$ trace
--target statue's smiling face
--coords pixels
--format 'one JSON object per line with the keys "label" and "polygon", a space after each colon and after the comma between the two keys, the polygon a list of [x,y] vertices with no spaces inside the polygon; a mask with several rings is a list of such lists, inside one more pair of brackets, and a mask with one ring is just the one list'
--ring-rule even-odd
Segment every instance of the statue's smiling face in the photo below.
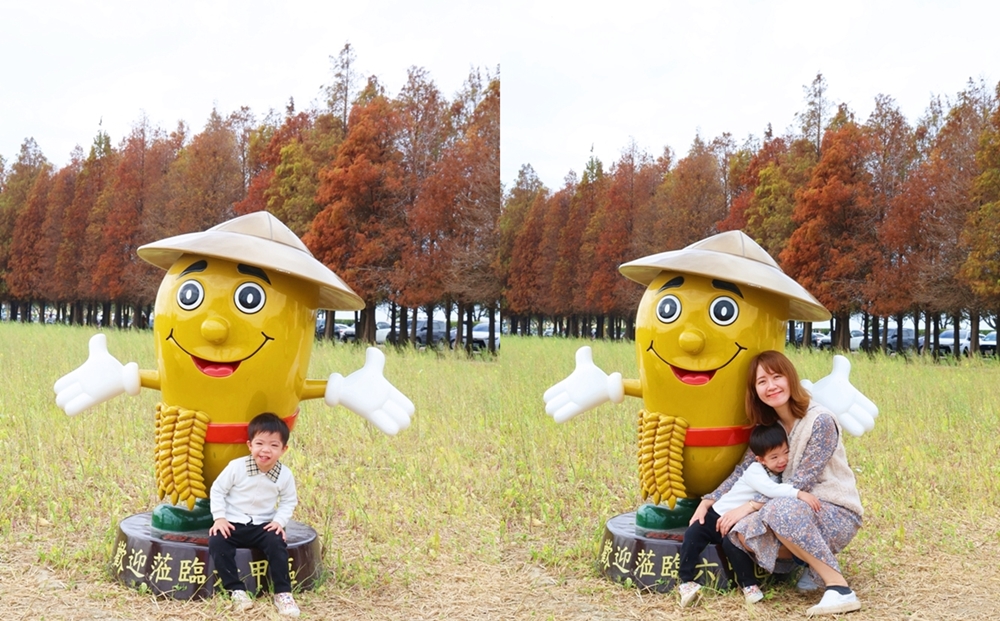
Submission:
{"label": "statue's smiling face", "polygon": [[664,412],[681,408],[694,425],[702,417],[702,426],[722,426],[738,424],[745,419],[742,406],[750,359],[760,351],[783,348],[784,318],[788,302],[755,288],[729,281],[663,271],[648,287],[640,303],[637,315],[636,344],[644,397],[648,408]]}
{"label": "statue's smiling face", "polygon": [[277,271],[216,258],[184,255],[168,271],[158,291],[154,321],[164,391],[176,392],[178,386],[190,388],[192,392],[227,390],[222,383],[238,382],[243,392],[249,389],[276,393],[294,391],[304,381],[312,346],[316,296],[315,286]]}

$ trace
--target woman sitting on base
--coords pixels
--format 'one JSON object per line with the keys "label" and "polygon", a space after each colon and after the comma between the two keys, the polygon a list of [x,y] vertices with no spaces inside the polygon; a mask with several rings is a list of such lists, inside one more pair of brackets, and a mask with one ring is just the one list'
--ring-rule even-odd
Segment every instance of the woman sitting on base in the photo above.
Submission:
{"label": "woman sitting on base", "polygon": [[[826,589],[820,602],[807,610],[807,615],[837,614],[861,609],[861,603],[847,584],[835,556],[852,540],[862,524],[862,508],[853,473],[848,464],[839,426],[833,414],[818,404],[810,402],[809,393],[801,386],[797,372],[791,362],[780,352],[766,350],[751,360],[746,399],[747,416],[752,424],[765,425],[780,422],[789,435],[790,457],[782,481],[818,497],[822,505],[818,512],[796,498],[757,498],[723,514],[718,521],[720,533],[729,533],[730,542],[751,555],[759,566],[772,573],[791,571],[795,557],[809,565],[798,584],[801,591],[818,590],[823,583]],[[714,491],[704,497],[695,514],[696,518],[704,514],[719,497],[730,489],[754,459],[750,451],[731,476]]]}

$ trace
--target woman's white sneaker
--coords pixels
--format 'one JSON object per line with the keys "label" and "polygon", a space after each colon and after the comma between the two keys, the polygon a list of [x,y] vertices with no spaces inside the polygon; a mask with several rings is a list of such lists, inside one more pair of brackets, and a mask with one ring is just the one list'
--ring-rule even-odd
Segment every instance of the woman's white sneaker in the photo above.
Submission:
{"label": "woman's white sneaker", "polygon": [[827,615],[844,613],[859,610],[861,607],[861,603],[854,592],[852,591],[845,595],[828,588],[825,592],[820,602],[807,610],[807,616]]}

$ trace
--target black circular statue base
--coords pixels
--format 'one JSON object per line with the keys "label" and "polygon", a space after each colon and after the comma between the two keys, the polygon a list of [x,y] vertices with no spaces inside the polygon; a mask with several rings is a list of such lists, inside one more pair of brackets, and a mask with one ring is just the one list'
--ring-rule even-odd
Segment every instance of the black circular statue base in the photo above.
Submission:
{"label": "black circular statue base", "polygon": [[[112,564],[112,572],[115,578],[132,588],[142,588],[143,584],[154,593],[181,600],[210,597],[217,588],[222,588],[208,553],[208,530],[176,533],[153,530],[151,526],[151,513],[131,515],[119,524]],[[321,568],[321,545],[314,529],[296,521],[290,521],[285,530],[290,562],[290,575],[294,591],[311,589],[318,580]],[[236,555],[237,568],[250,593],[270,587],[267,558],[257,549],[238,549]]]}
{"label": "black circular statue base", "polygon": [[[635,511],[616,516],[607,521],[604,535],[598,556],[598,569],[603,575],[617,582],[629,582],[635,586],[659,592],[671,591],[678,581],[679,560],[685,529],[681,528],[664,531],[649,532],[644,535],[637,534],[635,526]],[[695,569],[695,582],[720,590],[728,590],[736,585],[731,567],[720,546],[711,545],[704,550]]]}

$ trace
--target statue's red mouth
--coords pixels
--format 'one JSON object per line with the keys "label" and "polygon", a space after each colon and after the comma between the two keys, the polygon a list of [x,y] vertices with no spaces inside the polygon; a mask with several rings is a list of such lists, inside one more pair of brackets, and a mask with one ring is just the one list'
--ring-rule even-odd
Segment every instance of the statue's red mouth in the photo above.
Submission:
{"label": "statue's red mouth", "polygon": [[177,340],[174,336],[173,327],[165,340],[173,341],[178,348],[186,354],[189,355],[197,369],[207,376],[215,378],[223,378],[231,376],[238,368],[243,361],[252,357],[257,353],[270,341],[274,339],[263,332],[261,332],[263,339],[260,345],[248,356],[240,360],[228,362],[219,362],[207,360],[196,356],[187,351]]}
{"label": "statue's red mouth", "polygon": [[220,378],[227,377],[233,374],[240,365],[240,361],[232,362],[215,362],[206,360],[192,355],[191,357],[196,367],[203,373],[211,377]]}
{"label": "statue's red mouth", "polygon": [[688,385],[699,386],[707,384],[714,376],[716,370],[702,371],[690,371],[671,365],[669,366],[678,380]]}
{"label": "statue's red mouth", "polygon": [[743,351],[748,349],[735,342],[736,350],[732,357],[719,367],[710,370],[702,371],[694,371],[685,369],[675,366],[667,361],[657,352],[652,340],[646,351],[650,351],[659,359],[671,369],[677,379],[686,385],[697,386],[702,386],[707,384],[713,379],[715,372],[727,366]]}

